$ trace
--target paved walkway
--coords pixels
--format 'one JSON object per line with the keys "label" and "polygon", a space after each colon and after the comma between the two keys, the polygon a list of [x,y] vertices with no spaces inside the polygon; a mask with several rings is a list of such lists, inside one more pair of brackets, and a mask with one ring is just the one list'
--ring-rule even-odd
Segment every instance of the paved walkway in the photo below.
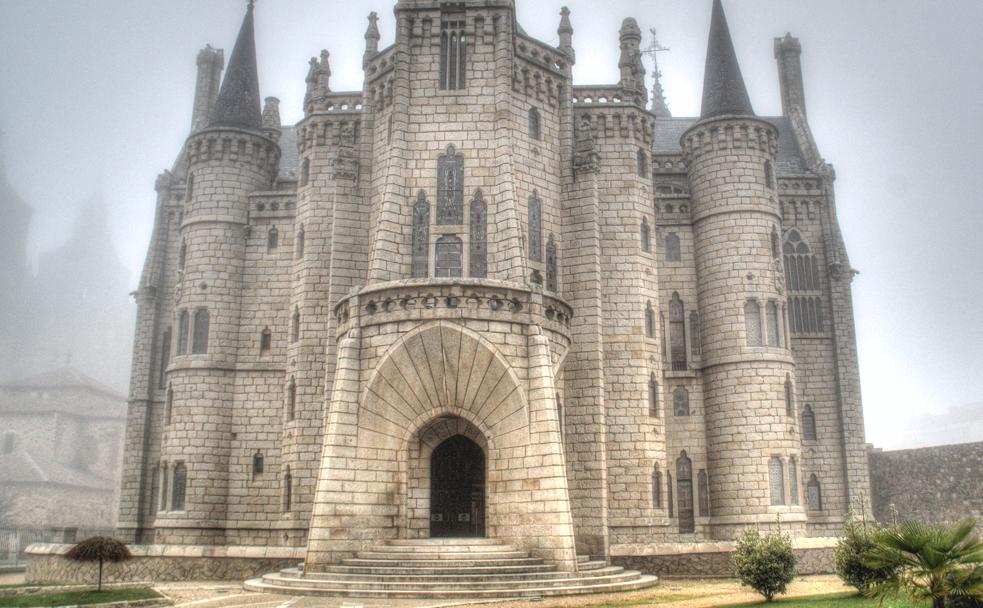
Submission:
{"label": "paved walkway", "polygon": [[[638,592],[592,595],[534,601],[494,602],[495,608],[586,608],[592,605],[623,603],[627,606],[645,606],[657,604],[674,608],[705,608],[757,601],[762,598],[733,580],[664,580],[656,587]],[[285,596],[246,592],[240,585],[231,583],[165,583],[156,587],[173,599],[177,608],[427,608],[472,605],[465,602],[446,600],[366,600],[354,598],[318,598]],[[799,578],[792,586],[789,595],[793,596],[850,591],[834,576],[812,576]]]}

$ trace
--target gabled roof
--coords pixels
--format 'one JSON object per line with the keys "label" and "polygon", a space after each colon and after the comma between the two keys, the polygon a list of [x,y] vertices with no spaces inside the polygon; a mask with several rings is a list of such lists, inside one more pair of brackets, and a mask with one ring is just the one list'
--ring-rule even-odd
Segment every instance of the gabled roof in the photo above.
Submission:
{"label": "gabled roof", "polygon": [[86,471],[72,468],[60,463],[37,457],[25,450],[19,449],[7,454],[0,455],[0,484],[6,485],[19,484],[50,484],[88,488],[91,489],[113,491],[115,485],[113,480],[100,477]]}
{"label": "gabled roof", "polygon": [[125,401],[126,397],[73,368],[65,367],[44,372],[22,379],[3,382],[0,387],[15,389],[62,389],[81,388],[104,394],[106,396],[121,402]]}

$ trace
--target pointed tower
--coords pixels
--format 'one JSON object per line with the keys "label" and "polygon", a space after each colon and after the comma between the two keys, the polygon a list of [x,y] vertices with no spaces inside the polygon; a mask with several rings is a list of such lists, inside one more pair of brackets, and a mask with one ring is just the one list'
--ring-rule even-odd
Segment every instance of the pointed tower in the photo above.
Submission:
{"label": "pointed tower", "polygon": [[[268,125],[264,125],[259,89],[254,32],[253,5],[250,1],[207,127],[192,133],[187,142],[187,178],[177,244],[167,247],[167,255],[178,257],[174,267],[177,280],[171,320],[157,319],[159,327],[172,326],[176,346],[167,366],[155,363],[148,374],[166,367],[161,385],[169,405],[160,450],[164,483],[170,483],[171,496],[165,497],[155,522],[157,542],[223,542],[222,531],[226,526],[234,413],[237,368],[246,239],[249,233],[249,195],[271,189],[281,153],[271,134],[275,103],[267,109]],[[168,353],[155,349],[165,361]]]}
{"label": "pointed tower", "polygon": [[620,74],[620,86],[629,94],[637,96],[642,106],[646,105],[648,94],[645,85],[645,69],[641,59],[640,43],[641,39],[641,31],[635,18],[625,18],[619,32],[620,50],[619,66]]}
{"label": "pointed tower", "polygon": [[802,461],[793,406],[795,368],[783,319],[786,302],[780,252],[772,243],[773,234],[781,234],[781,220],[774,171],[778,132],[771,124],[754,116],[738,63],[720,0],[714,0],[708,48],[701,120],[681,136],[691,190],[700,318],[702,323],[705,408],[709,482],[714,508],[709,530],[712,537],[727,540],[749,525],[773,526],[780,515],[782,530],[797,535],[804,533],[805,515],[797,486],[797,463]]}

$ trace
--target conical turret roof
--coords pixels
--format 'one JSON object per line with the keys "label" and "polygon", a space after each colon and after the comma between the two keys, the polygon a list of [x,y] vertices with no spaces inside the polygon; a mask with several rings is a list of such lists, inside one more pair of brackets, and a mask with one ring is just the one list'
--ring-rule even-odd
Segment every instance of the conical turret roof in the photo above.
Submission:
{"label": "conical turret roof", "polygon": [[705,119],[725,115],[755,116],[753,111],[738,62],[721,0],[714,0],[706,61],[701,117]]}
{"label": "conical turret roof", "polygon": [[236,42],[225,75],[211,118],[209,126],[221,126],[260,130],[262,126],[262,114],[259,90],[255,43],[253,11],[253,2],[250,1]]}

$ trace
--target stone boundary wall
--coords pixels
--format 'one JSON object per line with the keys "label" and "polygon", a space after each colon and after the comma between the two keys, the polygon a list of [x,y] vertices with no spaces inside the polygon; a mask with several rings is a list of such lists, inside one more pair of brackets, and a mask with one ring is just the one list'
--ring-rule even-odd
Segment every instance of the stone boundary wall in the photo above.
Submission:
{"label": "stone boundary wall", "polygon": [[983,522],[983,442],[978,442],[907,450],[887,451],[871,448],[869,452],[873,515],[880,522],[891,522],[891,504],[897,509],[899,520],[912,519],[925,521],[948,522],[974,517]]}
{"label": "stone boundary wall", "polygon": [[[280,547],[232,547],[161,545],[135,545],[129,547],[134,558],[120,563],[108,563],[104,565],[104,583],[143,581],[164,582],[191,581],[241,581],[285,568],[297,566],[304,559],[304,548]],[[73,562],[63,557],[72,544],[33,544],[27,549],[28,561],[25,581],[30,584],[75,583],[89,583],[96,578],[98,564]]]}
{"label": "stone boundary wall", "polygon": [[[735,547],[734,542],[708,542],[704,543],[672,543],[653,545],[612,545],[610,562],[614,565],[636,570],[661,577],[691,577],[732,578],[736,574],[732,558]],[[793,542],[793,550],[798,559],[797,572],[801,575],[828,574],[836,572],[834,554],[837,538],[795,538]]]}

